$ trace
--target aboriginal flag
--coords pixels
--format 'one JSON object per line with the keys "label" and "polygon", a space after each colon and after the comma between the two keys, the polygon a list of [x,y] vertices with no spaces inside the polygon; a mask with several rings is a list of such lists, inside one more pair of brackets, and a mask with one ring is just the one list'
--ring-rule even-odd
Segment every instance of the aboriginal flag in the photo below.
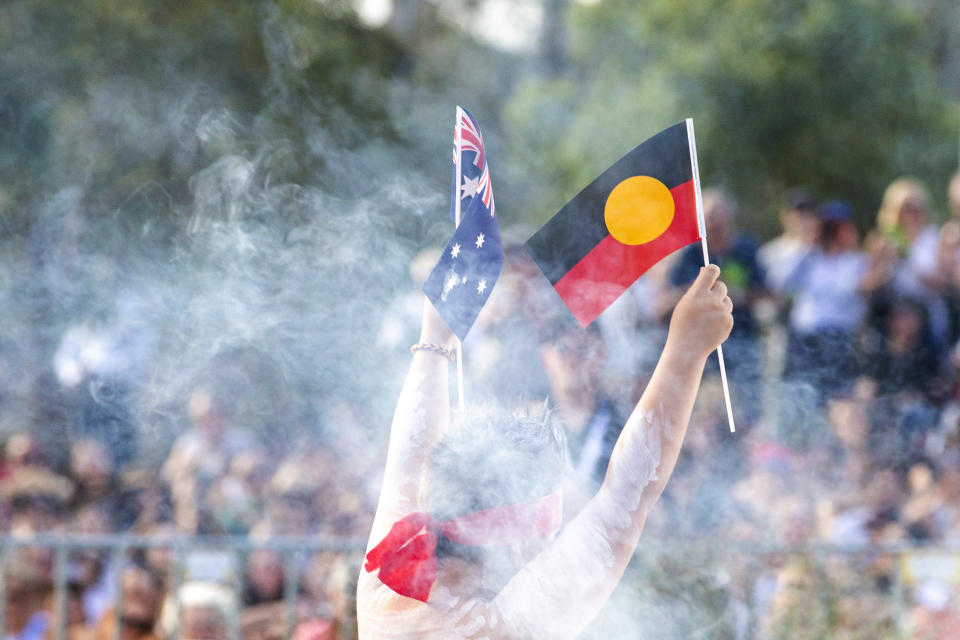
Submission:
{"label": "aboriginal flag", "polygon": [[691,143],[692,121],[688,120],[671,126],[642,143],[623,157],[579,193],[527,241],[525,247],[582,326],[587,326],[623,293],[640,276],[663,257],[700,239],[696,201],[694,155]]}

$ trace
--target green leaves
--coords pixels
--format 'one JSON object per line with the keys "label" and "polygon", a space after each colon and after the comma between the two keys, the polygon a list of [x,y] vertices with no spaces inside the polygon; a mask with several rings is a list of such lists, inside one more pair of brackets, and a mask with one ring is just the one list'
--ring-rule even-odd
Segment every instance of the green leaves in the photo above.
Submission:
{"label": "green leaves", "polygon": [[[937,79],[931,34],[920,13],[876,0],[804,0],[745,0],[702,2],[652,0],[640,4],[617,0],[571,9],[569,67],[563,78],[570,91],[558,97],[557,81],[532,79],[522,84],[507,112],[511,124],[519,133],[518,158],[535,142],[527,134],[539,110],[570,112],[547,120],[563,121],[564,127],[539,138],[551,184],[539,189],[535,209],[545,217],[568,195],[583,185],[596,170],[660,127],[689,115],[696,119],[702,177],[706,183],[722,183],[734,189],[746,206],[745,226],[772,232],[777,223],[772,215],[783,189],[805,183],[828,197],[842,197],[855,201],[863,224],[869,223],[885,184],[902,173],[919,175],[938,194],[956,160],[954,105]],[[551,199],[549,185],[561,193]]]}

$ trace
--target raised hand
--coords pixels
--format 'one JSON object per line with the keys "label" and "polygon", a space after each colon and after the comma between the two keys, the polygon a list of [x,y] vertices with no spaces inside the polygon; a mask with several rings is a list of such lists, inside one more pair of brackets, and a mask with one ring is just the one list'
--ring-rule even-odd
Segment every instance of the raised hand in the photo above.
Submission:
{"label": "raised hand", "polygon": [[692,356],[704,357],[717,348],[729,335],[733,326],[732,310],[733,306],[725,284],[719,280],[720,268],[712,264],[701,268],[698,276],[678,302],[674,309],[669,328],[668,343],[672,342],[672,347]]}

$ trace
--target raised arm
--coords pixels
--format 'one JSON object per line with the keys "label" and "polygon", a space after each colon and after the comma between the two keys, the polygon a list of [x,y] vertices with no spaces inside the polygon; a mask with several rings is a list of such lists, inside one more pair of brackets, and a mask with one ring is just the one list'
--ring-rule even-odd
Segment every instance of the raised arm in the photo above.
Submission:
{"label": "raised arm", "polygon": [[616,586],[635,549],[649,510],[660,496],[675,466],[693,407],[707,356],[728,336],[733,324],[731,303],[725,285],[718,281],[720,270],[714,264],[701,269],[700,274],[675,307],[664,351],[643,395],[624,428],[612,455],[603,486],[577,517],[570,522],[552,544],[518,573],[497,597],[498,607],[515,632],[537,637],[574,637],[595,616]]}
{"label": "raised arm", "polygon": [[[382,488],[368,547],[373,546],[382,539],[395,521],[417,509],[417,496],[422,467],[428,452],[437,439],[446,429],[449,419],[449,361],[444,355],[428,350],[421,350],[414,353],[393,417]],[[453,334],[428,300],[424,298],[424,307],[420,342],[437,345],[452,350],[456,344]]]}

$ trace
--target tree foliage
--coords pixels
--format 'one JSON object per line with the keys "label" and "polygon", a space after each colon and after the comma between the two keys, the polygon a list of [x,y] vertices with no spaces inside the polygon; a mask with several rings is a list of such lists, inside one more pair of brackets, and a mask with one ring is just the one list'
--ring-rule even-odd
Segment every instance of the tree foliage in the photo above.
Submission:
{"label": "tree foliage", "polygon": [[[753,213],[746,225],[771,232],[772,212],[783,189],[805,183],[827,196],[854,200],[865,222],[871,217],[886,183],[901,174],[917,175],[940,191],[956,158],[956,128],[954,107],[937,81],[933,47],[919,13],[909,7],[876,0],[818,0],[652,1],[640,4],[613,0],[593,6],[575,7],[570,15],[570,71],[557,78],[531,80],[520,88],[508,110],[518,131],[531,131],[530,122],[545,113],[547,126],[557,125],[558,134],[549,137],[550,179],[563,186],[556,197],[533,189],[532,198],[556,205],[608,164],[650,134],[688,115],[695,118],[703,180],[731,186]],[[518,156],[535,146],[530,137],[520,137]]]}
{"label": "tree foliage", "polygon": [[[283,400],[266,393],[267,405],[366,395],[382,388],[382,356],[372,342],[390,300],[412,287],[406,266],[420,247],[446,241],[450,137],[455,104],[469,107],[482,125],[494,180],[501,225],[542,223],[583,185],[645,137],[686,116],[695,116],[704,180],[729,184],[749,207],[745,226],[769,232],[772,204],[784,187],[805,182],[828,196],[851,198],[869,218],[885,183],[902,172],[920,175],[937,193],[952,165],[957,139],[948,99],[937,79],[945,38],[913,4],[891,5],[880,0],[670,0],[546,3],[552,31],[564,23],[568,37],[541,44],[542,57],[504,53],[473,39],[444,17],[451,6],[424,1],[403,3],[405,29],[372,28],[359,21],[350,0],[195,0],[8,0],[0,4],[0,317],[0,408],[9,409],[13,397],[47,408],[72,402],[52,372],[70,337],[108,329],[148,344],[150,371],[126,372],[144,407],[162,408],[208,369],[235,359],[262,388],[286,388]],[[461,2],[460,11],[480,11],[483,3]]]}

